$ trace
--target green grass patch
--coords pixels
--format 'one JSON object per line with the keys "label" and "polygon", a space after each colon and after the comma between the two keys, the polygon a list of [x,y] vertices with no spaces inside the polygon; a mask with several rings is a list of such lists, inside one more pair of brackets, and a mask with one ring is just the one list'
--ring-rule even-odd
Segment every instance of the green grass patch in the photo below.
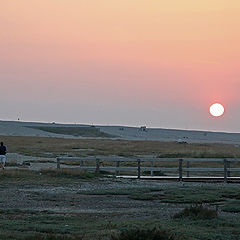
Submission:
{"label": "green grass patch", "polygon": [[228,201],[229,198],[234,198],[239,196],[239,189],[235,187],[220,187],[222,188],[214,187],[195,187],[188,186],[184,187],[173,187],[165,189],[158,187],[130,188],[121,188],[99,189],[95,189],[87,191],[79,191],[78,194],[91,195],[127,195],[130,199],[139,200],[160,200],[161,202],[168,203],[193,204],[199,204],[204,203],[217,204]]}
{"label": "green grass patch", "polygon": [[[240,232],[240,221],[239,217],[222,219],[222,218],[211,219],[193,220],[189,218],[177,219],[164,219],[151,217],[142,219],[137,219],[120,216],[107,216],[95,214],[83,214],[75,216],[73,215],[62,216],[46,215],[17,217],[9,219],[2,219],[0,225],[1,228],[0,239],[27,239],[32,239],[36,236],[40,239],[49,239],[50,235],[54,239],[81,239],[80,236],[84,240],[117,240],[133,239],[147,240],[157,239],[162,234],[158,231],[154,231],[154,226],[157,229],[168,232],[169,234],[163,233],[163,237],[170,237],[165,239],[204,240],[238,240]],[[141,238],[142,235],[146,238]]]}
{"label": "green grass patch", "polygon": [[172,203],[213,203],[218,202],[225,201],[228,196],[231,196],[237,192],[239,192],[238,188],[229,188],[223,187],[219,188],[215,187],[173,187],[175,188],[166,189],[163,194],[162,194],[158,197],[163,201],[161,202]]}
{"label": "green grass patch", "polygon": [[162,188],[154,187],[147,187],[145,188],[120,188],[100,189],[96,189],[88,191],[81,191],[77,192],[80,194],[89,195],[127,195],[128,197],[129,198],[135,200],[154,200],[159,199],[159,194],[157,193],[162,191]]}
{"label": "green grass patch", "polygon": [[6,162],[5,166],[8,167],[18,167],[22,165],[16,162],[12,162],[14,161],[10,162]]}
{"label": "green grass patch", "polygon": [[86,170],[76,169],[69,169],[65,168],[67,169],[63,169],[51,170],[52,169],[46,170],[41,170],[41,173],[49,177],[64,178],[68,178],[85,179],[90,179],[104,176],[100,173],[92,172],[84,171]]}
{"label": "green grass patch", "polygon": [[6,180],[10,179],[15,180],[19,180],[34,179],[39,178],[39,173],[34,171],[19,169],[9,169],[2,171],[0,171],[0,180]]}
{"label": "green grass patch", "polygon": [[149,201],[158,199],[158,196],[157,195],[153,195],[148,193],[137,193],[129,195],[129,198],[135,200]]}
{"label": "green grass patch", "polygon": [[3,171],[0,171],[0,180],[2,185],[10,184],[23,185],[37,185],[41,184],[48,185],[64,185],[71,184],[75,183],[79,183],[79,181],[88,180],[93,180],[103,176],[101,173],[89,172],[83,170],[77,169],[56,169],[50,170],[52,169],[46,170],[44,169],[39,171],[35,171],[22,169],[7,169]]}
{"label": "green grass patch", "polygon": [[0,214],[3,215],[31,215],[48,214],[53,214],[53,212],[46,210],[40,211],[28,209],[0,209]]}
{"label": "green grass patch", "polygon": [[222,208],[222,211],[228,212],[239,213],[240,211],[240,200],[231,200],[233,201],[229,201],[224,204]]}
{"label": "green grass patch", "polygon": [[128,195],[132,196],[149,193],[157,191],[161,191],[163,189],[154,187],[150,187],[148,188],[118,188],[100,189],[95,189],[87,191],[81,191],[77,192],[80,194],[89,195]]}
{"label": "green grass patch", "polygon": [[[162,215],[157,212],[141,216],[137,215],[135,216],[130,213],[113,213],[109,214],[93,213],[59,213],[14,209],[0,209],[1,218],[0,227],[0,239],[13,239],[17,240],[30,239],[61,239],[72,240],[76,239],[89,240],[100,240],[151,239],[159,239],[158,236],[169,237],[160,239],[209,240],[238,240],[240,235],[240,216],[237,215],[232,217],[228,216],[223,218],[202,218],[198,217],[194,219],[188,216],[177,218],[162,218]],[[169,235],[164,233],[165,230]],[[142,235],[146,238],[141,238]]]}

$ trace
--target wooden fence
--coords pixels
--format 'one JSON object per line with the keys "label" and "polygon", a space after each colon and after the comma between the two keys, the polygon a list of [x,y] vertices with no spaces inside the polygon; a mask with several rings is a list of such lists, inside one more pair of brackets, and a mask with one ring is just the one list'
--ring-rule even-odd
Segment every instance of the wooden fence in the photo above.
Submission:
{"label": "wooden fence", "polygon": [[[60,169],[61,165],[70,161],[79,162],[80,169],[88,170],[97,172],[104,171],[114,172],[115,175],[118,176],[120,172],[136,172],[139,179],[142,177],[142,173],[148,171],[152,177],[156,171],[164,173],[169,172],[175,173],[179,181],[182,181],[184,176],[185,177],[189,178],[191,173],[207,172],[208,173],[222,173],[224,181],[227,182],[230,177],[231,172],[240,172],[240,167],[231,167],[231,162],[240,163],[240,159],[226,158],[227,159],[213,158],[181,158],[183,159],[175,158],[165,158],[131,157],[123,157],[115,156],[107,157],[102,156],[98,157],[57,157],[57,169]],[[191,163],[197,163],[195,162],[207,163],[214,162],[223,167],[190,167]],[[175,163],[176,167],[162,167],[154,166],[154,163],[161,163],[159,162]],[[135,163],[136,166],[124,166],[123,163],[128,163],[130,162]],[[105,166],[105,162],[113,162],[112,166]],[[145,162],[150,162],[150,166],[143,166]],[[93,163],[90,166],[85,164],[91,162]]]}

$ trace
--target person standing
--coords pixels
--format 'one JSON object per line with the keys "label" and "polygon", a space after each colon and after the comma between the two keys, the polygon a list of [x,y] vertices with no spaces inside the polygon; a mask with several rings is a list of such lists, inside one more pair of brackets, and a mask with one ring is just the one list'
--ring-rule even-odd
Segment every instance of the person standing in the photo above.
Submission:
{"label": "person standing", "polygon": [[7,150],[6,146],[3,145],[3,142],[1,142],[0,145],[0,163],[3,170],[4,170],[6,161],[6,154]]}

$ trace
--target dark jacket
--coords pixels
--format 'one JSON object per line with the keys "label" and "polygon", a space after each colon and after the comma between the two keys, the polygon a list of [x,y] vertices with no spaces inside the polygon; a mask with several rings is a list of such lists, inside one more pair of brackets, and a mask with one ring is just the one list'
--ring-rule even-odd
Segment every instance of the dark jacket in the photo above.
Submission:
{"label": "dark jacket", "polygon": [[6,155],[7,148],[4,146],[0,146],[0,155]]}

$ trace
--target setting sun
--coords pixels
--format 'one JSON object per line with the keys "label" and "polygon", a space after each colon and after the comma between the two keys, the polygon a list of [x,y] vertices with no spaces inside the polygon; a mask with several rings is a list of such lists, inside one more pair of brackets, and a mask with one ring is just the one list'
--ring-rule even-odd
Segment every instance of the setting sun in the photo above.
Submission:
{"label": "setting sun", "polygon": [[215,117],[219,117],[223,115],[225,110],[222,104],[216,103],[215,103],[211,105],[209,110],[211,115]]}

